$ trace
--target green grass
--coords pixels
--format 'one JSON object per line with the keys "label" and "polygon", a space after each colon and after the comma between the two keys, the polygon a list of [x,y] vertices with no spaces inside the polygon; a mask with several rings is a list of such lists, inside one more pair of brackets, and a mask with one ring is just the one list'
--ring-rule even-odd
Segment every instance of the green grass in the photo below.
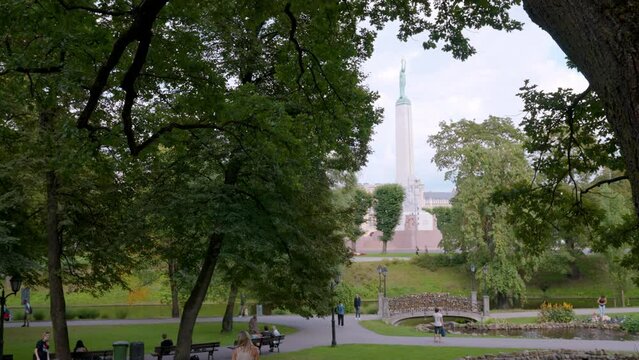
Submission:
{"label": "green grass", "polygon": [[[113,342],[122,340],[130,342],[137,341],[144,341],[146,354],[151,352],[153,347],[159,345],[161,334],[166,332],[174,341],[177,337],[178,323],[171,324],[157,324],[105,326],[79,326],[69,327],[69,336],[71,348],[78,339],[82,340],[90,350],[96,350],[111,349]],[[27,328],[5,328],[5,341],[4,354],[14,354],[14,359],[30,359],[36,343],[40,338],[43,331],[51,329],[31,327]],[[219,341],[224,346],[232,344],[240,330],[247,329],[247,323],[236,323],[232,333],[220,333],[221,323],[196,323],[193,338],[194,343],[202,342]],[[286,335],[296,332],[294,328],[276,324],[279,330]],[[51,344],[52,352],[56,351],[52,336]]]}
{"label": "green grass", "polygon": [[482,348],[433,347],[398,345],[370,345],[339,345],[336,347],[317,347],[295,352],[269,355],[268,359],[279,360],[348,360],[355,359],[378,360],[398,359],[407,360],[444,360],[457,359],[467,356],[475,356],[517,351],[516,349]]}
{"label": "green grass", "polygon": [[380,320],[364,320],[359,322],[360,325],[365,328],[378,334],[388,336],[396,336],[419,337],[423,337],[433,335],[428,333],[417,331],[414,326],[395,326],[389,325]]}
{"label": "green grass", "polygon": [[[553,302],[567,301],[574,304],[578,307],[596,307],[596,300],[602,293],[607,294],[609,307],[614,307],[614,297],[617,293],[611,280],[606,272],[601,269],[606,269],[605,260],[601,255],[582,256],[578,261],[578,265],[582,273],[582,277],[578,280],[571,280],[564,275],[552,274],[543,274],[534,277],[535,281],[528,284],[526,294],[530,299],[530,303],[534,307],[539,300],[534,299],[543,297],[544,293],[540,289],[538,283],[545,281],[549,286],[545,294]],[[439,268],[434,271],[416,266],[412,261],[392,260],[381,261],[388,268],[387,283],[387,292],[390,297],[408,294],[414,294],[426,292],[446,292],[456,295],[466,295],[470,292],[471,282],[470,272],[462,266],[455,266]],[[366,300],[376,300],[379,277],[376,270],[379,262],[352,263],[345,271],[342,278],[344,282],[349,284]],[[633,286],[625,290],[626,296],[634,298],[630,305],[639,305],[639,287]],[[621,302],[617,299],[617,305],[621,307]],[[480,286],[479,282],[475,282],[475,286]]]}

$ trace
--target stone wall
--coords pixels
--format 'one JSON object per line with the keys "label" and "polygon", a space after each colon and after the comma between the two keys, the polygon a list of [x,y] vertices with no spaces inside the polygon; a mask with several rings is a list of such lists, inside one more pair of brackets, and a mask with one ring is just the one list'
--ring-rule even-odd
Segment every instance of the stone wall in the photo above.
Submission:
{"label": "stone wall", "polygon": [[529,350],[515,353],[507,353],[495,355],[485,355],[473,357],[469,356],[461,358],[467,360],[587,360],[639,360],[639,355],[635,354],[627,354],[609,353],[603,350],[583,351],[561,350]]}
{"label": "stone wall", "polygon": [[480,310],[478,304],[472,304],[470,297],[454,296],[447,293],[425,293],[421,294],[409,295],[389,299],[389,307],[390,315],[406,313],[415,313],[427,311],[432,311],[436,308],[444,310],[450,310],[470,312],[477,312]]}
{"label": "stone wall", "polygon": [[[505,323],[498,323],[484,324],[476,322],[474,323],[465,323],[447,322],[446,327],[453,330],[462,328],[467,329],[483,331],[488,330],[517,330],[540,329],[578,328],[589,328],[611,330],[621,330],[620,324],[612,323],[592,322],[588,322],[574,321],[576,322],[564,323],[531,323],[527,324]],[[416,330],[427,332],[431,331],[433,327],[432,323],[416,325]]]}

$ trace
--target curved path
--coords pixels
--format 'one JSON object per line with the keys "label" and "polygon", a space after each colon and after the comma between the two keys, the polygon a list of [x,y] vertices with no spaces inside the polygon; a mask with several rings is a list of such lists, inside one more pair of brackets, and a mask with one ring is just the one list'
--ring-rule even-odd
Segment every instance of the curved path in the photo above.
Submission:
{"label": "curved path", "polygon": [[[447,337],[442,344],[434,344],[432,337],[404,337],[379,335],[360,326],[358,321],[351,315],[346,315],[345,320],[345,326],[336,326],[337,344],[372,344],[472,347],[495,348],[561,349],[583,350],[600,349],[615,351],[634,352],[639,351],[639,341],[579,340],[551,339],[497,338],[469,337]],[[317,346],[328,346],[331,342],[331,318],[319,318],[305,319],[301,317],[292,315],[259,316],[259,324],[265,324],[276,323],[298,328],[296,333],[287,335],[281,346],[281,352],[290,352]],[[148,324],[175,323],[178,319],[142,319],[140,320],[78,320],[68,321],[69,326]],[[494,313],[491,317],[500,318],[537,316],[535,311],[515,312]],[[231,358],[229,349],[223,347],[215,356],[215,360],[225,360]],[[639,308],[616,308],[610,313],[639,312]],[[220,317],[198,319],[198,322],[217,322],[222,321]],[[51,322],[32,322],[32,326],[43,327],[51,327]],[[591,314],[593,309],[576,309],[577,314]],[[377,315],[363,315],[362,320],[369,320],[378,319]],[[6,324],[7,327],[19,327],[21,323],[16,322]],[[249,318],[234,318],[237,323],[247,322]],[[238,325],[235,329],[245,329],[245,325]],[[263,351],[263,356],[268,357],[269,353]],[[146,352],[149,352],[150,346],[146,345]],[[153,359],[147,355],[146,359]]]}

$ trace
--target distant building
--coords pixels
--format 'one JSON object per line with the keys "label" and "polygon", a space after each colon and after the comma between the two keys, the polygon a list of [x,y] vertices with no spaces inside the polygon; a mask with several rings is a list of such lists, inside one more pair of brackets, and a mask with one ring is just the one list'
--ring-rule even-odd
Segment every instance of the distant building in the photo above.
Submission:
{"label": "distant building", "polygon": [[450,199],[456,194],[453,192],[425,192],[423,193],[425,208],[447,207],[451,207]]}

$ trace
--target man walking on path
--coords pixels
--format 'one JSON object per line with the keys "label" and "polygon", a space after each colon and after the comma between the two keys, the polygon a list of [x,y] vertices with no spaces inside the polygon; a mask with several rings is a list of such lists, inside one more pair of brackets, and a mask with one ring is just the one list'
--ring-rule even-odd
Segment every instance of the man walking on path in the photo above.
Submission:
{"label": "man walking on path", "polygon": [[344,304],[340,302],[338,306],[337,307],[338,321],[338,325],[343,326],[344,326],[344,322],[345,308]]}
{"label": "man walking on path", "polygon": [[356,319],[360,319],[361,317],[361,310],[360,312],[361,304],[361,297],[357,294],[356,293],[354,300],[355,315]]}

